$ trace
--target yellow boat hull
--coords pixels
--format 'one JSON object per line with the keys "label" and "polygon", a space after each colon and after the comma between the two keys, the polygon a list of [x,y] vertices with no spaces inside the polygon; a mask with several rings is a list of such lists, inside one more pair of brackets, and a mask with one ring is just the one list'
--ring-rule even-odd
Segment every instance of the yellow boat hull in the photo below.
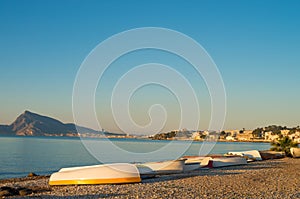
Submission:
{"label": "yellow boat hull", "polygon": [[136,183],[141,182],[140,174],[136,166],[131,164],[120,163],[122,164],[114,164],[100,165],[88,167],[79,167],[72,169],[72,168],[62,171],[54,173],[50,176],[49,185],[72,185],[95,184],[115,184],[132,183]]}

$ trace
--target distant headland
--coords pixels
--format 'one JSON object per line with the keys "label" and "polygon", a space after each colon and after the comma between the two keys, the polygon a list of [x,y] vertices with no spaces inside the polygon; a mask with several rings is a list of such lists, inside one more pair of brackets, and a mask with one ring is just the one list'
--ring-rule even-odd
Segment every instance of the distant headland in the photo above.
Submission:
{"label": "distant headland", "polygon": [[120,133],[114,133],[103,131],[97,131],[90,128],[82,127],[83,126],[78,126],[72,123],[65,124],[58,120],[45,116],[40,115],[29,111],[26,111],[19,116],[12,124],[8,125],[0,125],[0,136],[56,136],[76,137],[80,137],[78,130],[81,132],[81,136],[90,137],[99,137],[110,136],[123,137],[127,135]]}

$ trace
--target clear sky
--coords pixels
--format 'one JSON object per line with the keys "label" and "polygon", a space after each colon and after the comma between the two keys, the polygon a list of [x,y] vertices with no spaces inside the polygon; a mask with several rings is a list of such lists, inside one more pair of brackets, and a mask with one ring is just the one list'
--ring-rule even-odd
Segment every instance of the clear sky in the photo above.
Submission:
{"label": "clear sky", "polygon": [[[300,1],[260,1],[231,1],[174,1],[98,1],[54,0],[48,1],[30,0],[26,1],[0,0],[0,123],[9,124],[21,113],[25,110],[29,110],[56,118],[64,122],[72,122],[72,90],[76,74],[82,62],[91,50],[102,41],[112,35],[129,29],[141,27],[162,27],[177,30],[193,38],[205,48],[217,65],[223,78],[227,95],[227,116],[224,128],[230,129],[237,128],[245,128],[249,129],[270,124],[278,124],[290,126],[296,126],[300,124],[300,91]],[[147,123],[146,109],[153,103],[161,103],[167,105],[166,109],[172,111],[172,115],[179,113],[175,98],[169,93],[155,87],[145,87],[142,94],[137,92],[132,102],[132,115],[140,125]],[[117,66],[114,70],[107,73],[107,82],[99,87],[96,97],[97,112],[105,128],[109,130],[116,130],[109,113],[107,97],[110,90],[116,74],[122,75]],[[201,103],[204,130],[209,116],[209,97],[202,81],[199,86],[197,94]],[[157,52],[135,54],[140,63],[147,61],[152,61],[151,57],[160,60],[168,61],[168,55],[156,55]],[[178,120],[176,117],[169,121],[168,128],[172,129]],[[129,58],[131,65],[136,62],[134,58]],[[156,93],[162,93],[157,98],[152,96]],[[172,60],[171,65],[181,62]]]}

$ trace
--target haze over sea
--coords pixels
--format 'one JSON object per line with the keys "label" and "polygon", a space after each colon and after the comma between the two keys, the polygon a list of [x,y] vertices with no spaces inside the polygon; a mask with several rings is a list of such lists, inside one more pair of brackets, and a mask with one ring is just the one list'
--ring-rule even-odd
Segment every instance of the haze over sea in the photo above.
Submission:
{"label": "haze over sea", "polygon": [[[25,176],[31,172],[37,173],[39,175],[51,174],[63,167],[85,165],[102,164],[88,152],[79,138],[68,138],[22,137],[0,137],[0,157],[1,161],[0,168],[0,179]],[[171,142],[172,141],[160,140],[162,141],[152,140],[126,139],[111,139],[112,142],[119,147],[130,152],[143,153],[151,152],[160,148]],[[269,143],[250,143],[246,142],[242,143],[230,142],[218,142],[214,147],[210,154],[223,154],[229,151],[238,151],[255,149],[260,150],[264,150],[269,149],[270,145]],[[114,155],[108,154],[105,150],[102,154],[106,154],[104,163],[121,162],[129,162],[124,158],[115,153]],[[163,151],[160,155],[154,158],[149,158],[146,154],[144,159],[140,159],[135,161],[153,161],[168,160],[172,151]],[[188,150],[182,155],[197,155],[203,142],[193,142]],[[177,146],[183,145],[187,141],[174,141]],[[104,144],[110,141],[102,139],[96,139]],[[94,139],[90,141],[95,141]]]}

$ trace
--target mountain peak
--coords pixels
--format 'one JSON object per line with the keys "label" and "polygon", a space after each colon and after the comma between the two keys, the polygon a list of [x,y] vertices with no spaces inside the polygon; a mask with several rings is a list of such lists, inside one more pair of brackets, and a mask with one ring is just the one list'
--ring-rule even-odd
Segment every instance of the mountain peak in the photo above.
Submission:
{"label": "mountain peak", "polygon": [[[31,112],[32,111],[25,110],[22,114],[18,116],[14,122],[10,125],[6,127],[0,128],[0,130],[4,131],[4,129],[6,134],[10,129],[10,132],[15,133],[15,135],[23,135],[36,136],[53,135],[60,136],[65,135],[78,136],[78,133],[75,124],[65,124],[58,120],[50,117]],[[98,133],[97,131],[83,127],[79,127],[83,132],[92,133]]]}
{"label": "mountain peak", "polygon": [[37,114],[32,112],[27,110],[26,109],[22,115],[39,115]]}
{"label": "mountain peak", "polygon": [[18,135],[41,135],[46,133],[49,134],[56,133],[60,133],[64,134],[69,132],[69,129],[65,128],[64,124],[61,122],[55,119],[45,116],[30,112],[30,111],[26,110],[10,125],[12,130]]}
{"label": "mountain peak", "polygon": [[[95,130],[73,124],[65,124],[58,120],[50,117],[41,115],[27,110],[25,110],[22,114],[18,116],[16,120],[10,125],[0,125],[0,135],[7,135],[30,136],[77,136],[79,135],[77,131],[78,129],[81,133],[85,133],[86,135],[99,136],[103,135],[103,132],[95,131]],[[104,134],[109,135],[120,135],[124,136],[126,134],[118,134],[105,132]]]}
{"label": "mountain peak", "polygon": [[27,110],[26,111],[25,109],[24,114],[31,114],[33,112],[31,112]]}
{"label": "mountain peak", "polygon": [[[84,133],[96,135],[101,135],[101,133],[92,129],[87,128],[74,125],[76,124],[65,124],[58,120],[50,117],[41,115],[27,110],[25,110],[22,114],[18,116],[14,122],[10,125],[0,125],[0,135],[7,135],[30,136],[78,136],[77,128],[80,132]],[[113,135],[118,135],[120,134],[115,134],[111,133]]]}
{"label": "mountain peak", "polygon": [[31,121],[38,119],[39,121],[39,119],[44,116],[42,116],[38,114],[31,112],[27,110],[26,110],[20,115],[19,115],[12,125],[15,123],[17,123],[21,121],[25,121],[26,120],[28,122],[33,122]]}

